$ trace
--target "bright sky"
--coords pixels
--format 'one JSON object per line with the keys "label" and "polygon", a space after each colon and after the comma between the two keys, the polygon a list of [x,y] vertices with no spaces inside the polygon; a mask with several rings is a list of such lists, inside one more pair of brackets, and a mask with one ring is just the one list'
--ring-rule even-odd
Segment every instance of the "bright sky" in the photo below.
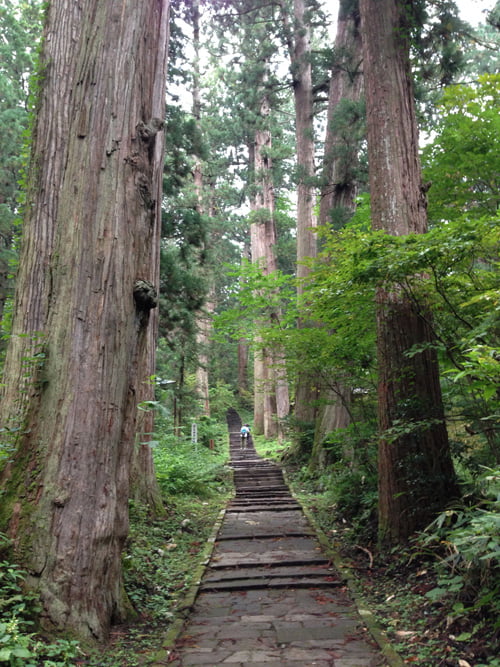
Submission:
{"label": "bright sky", "polygon": [[459,8],[461,17],[464,20],[473,25],[485,22],[485,10],[491,10],[495,5],[497,0],[454,0]]}

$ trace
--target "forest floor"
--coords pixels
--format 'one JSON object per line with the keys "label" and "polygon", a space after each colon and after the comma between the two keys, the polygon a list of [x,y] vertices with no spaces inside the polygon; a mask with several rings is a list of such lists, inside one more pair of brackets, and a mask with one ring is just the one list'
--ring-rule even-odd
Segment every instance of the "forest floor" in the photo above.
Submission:
{"label": "forest floor", "polygon": [[[436,566],[437,556],[435,552],[426,552],[417,545],[382,554],[370,543],[357,544],[353,541],[352,530],[340,521],[335,527],[324,530],[333,551],[339,554],[342,563],[352,580],[354,588],[374,615],[389,641],[405,664],[423,667],[500,667],[500,619],[491,617],[471,609],[472,605],[468,605],[462,577],[451,574],[444,578],[446,590],[443,586],[443,578]],[[300,500],[307,509],[313,522],[317,524],[315,518],[317,498],[313,495],[301,494]]]}
{"label": "forest floor", "polygon": [[408,552],[406,560],[401,553],[379,559],[375,554],[373,564],[369,563],[373,555],[346,542],[341,549],[342,558],[350,567],[362,595],[392,644],[405,663],[426,667],[493,667],[500,665],[494,646],[499,644],[498,630],[494,641],[492,626],[494,619],[482,619],[468,614],[462,616],[453,611],[454,603],[449,599],[440,601],[428,593],[441,590],[432,562],[413,558]]}

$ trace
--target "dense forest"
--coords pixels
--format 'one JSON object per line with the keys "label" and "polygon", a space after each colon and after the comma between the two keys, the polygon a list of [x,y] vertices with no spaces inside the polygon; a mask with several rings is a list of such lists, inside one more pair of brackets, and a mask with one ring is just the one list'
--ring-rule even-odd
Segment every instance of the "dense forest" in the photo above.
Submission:
{"label": "dense forest", "polygon": [[[106,642],[114,626],[142,613],[145,596],[130,575],[149,547],[130,551],[140,525],[168,520],[187,511],[180,498],[188,492],[211,507],[210,490],[220,499],[227,491],[225,416],[230,407],[245,415],[261,448],[287,466],[327,535],[341,534],[344,545],[401,572],[432,570],[432,581],[421,597],[438,607],[459,648],[477,646],[476,663],[420,661],[421,665],[497,666],[500,643],[500,282],[499,278],[500,124],[500,4],[490,3],[473,26],[463,20],[453,0],[275,0],[51,1],[3,0],[0,10],[0,364],[0,665],[76,665],[79,642]],[[179,576],[174,563],[164,569],[165,588]]]}

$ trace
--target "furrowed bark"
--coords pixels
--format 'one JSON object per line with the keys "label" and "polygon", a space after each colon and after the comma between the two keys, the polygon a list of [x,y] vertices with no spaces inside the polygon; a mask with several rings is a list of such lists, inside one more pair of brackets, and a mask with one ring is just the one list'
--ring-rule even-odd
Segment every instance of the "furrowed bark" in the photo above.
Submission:
{"label": "furrowed bark", "polygon": [[[125,618],[128,608],[122,589],[120,554],[128,529],[129,476],[136,428],[137,403],[145,396],[141,388],[151,372],[151,311],[156,305],[159,217],[163,147],[162,128],[168,33],[168,0],[110,2],[61,0],[49,5],[43,55],[45,66],[37,123],[33,140],[31,178],[12,338],[6,365],[3,416],[20,424],[14,457],[3,475],[5,502],[1,521],[13,540],[17,559],[29,572],[28,585],[41,594],[43,627],[100,639],[105,637],[112,621]],[[21,358],[36,349],[41,351],[28,374]],[[26,378],[21,402],[16,400],[16,384],[24,374]]]}

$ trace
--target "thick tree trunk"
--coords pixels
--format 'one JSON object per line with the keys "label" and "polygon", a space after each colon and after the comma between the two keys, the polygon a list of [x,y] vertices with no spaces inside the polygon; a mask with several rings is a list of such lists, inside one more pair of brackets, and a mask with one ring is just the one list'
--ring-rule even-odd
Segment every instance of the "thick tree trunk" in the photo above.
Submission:
{"label": "thick tree trunk", "polygon": [[[359,9],[344,1],[339,6],[335,47],[336,59],[333,66],[330,80],[326,130],[319,215],[319,225],[332,225],[336,228],[342,227],[350,218],[355,208],[355,199],[358,188],[359,145],[363,134],[360,130],[364,127],[359,108],[363,92],[363,80],[361,68],[362,54],[361,37],[359,31]],[[322,442],[327,434],[335,429],[348,427],[350,420],[350,388],[337,386],[335,391],[327,387],[321,389],[321,406],[317,420],[311,464],[321,466],[327,457],[322,449]]]}
{"label": "thick tree trunk", "polygon": [[[309,269],[304,263],[304,259],[316,257],[317,252],[316,234],[313,229],[316,225],[314,210],[316,189],[314,183],[315,174],[314,167],[314,148],[313,103],[310,28],[307,17],[305,0],[294,0],[293,34],[289,31],[290,36],[288,45],[290,54],[293,81],[298,182],[297,187],[297,275],[299,280],[298,293],[302,293],[301,279],[308,275]],[[300,373],[297,382],[295,401],[295,413],[298,423],[312,424],[317,416],[317,398],[318,388],[313,377],[307,373]],[[304,322],[298,322],[299,326],[305,326]]]}
{"label": "thick tree trunk", "polygon": [[335,43],[335,61],[332,69],[329,87],[327,119],[320,200],[319,225],[333,224],[337,229],[350,219],[355,207],[354,203],[358,188],[359,150],[364,128],[359,107],[363,96],[362,55],[361,36],[359,30],[359,9],[352,9],[352,3],[344,0],[340,3],[337,24],[337,31]]}
{"label": "thick tree trunk", "polygon": [[196,384],[197,392],[200,402],[202,411],[204,415],[210,416],[209,376],[209,350],[213,319],[215,308],[215,296],[212,289],[206,301],[204,310],[197,313],[197,353],[198,361],[196,371]]}
{"label": "thick tree trunk", "polygon": [[248,341],[242,337],[238,342],[237,352],[238,362],[238,396],[243,397],[248,396],[249,391],[248,376],[248,364],[249,352]]}
{"label": "thick tree trunk", "polygon": [[[274,192],[271,167],[272,167],[270,153],[272,141],[271,132],[264,126],[270,110],[266,95],[261,99],[260,118],[263,125],[256,130],[254,147],[251,152],[254,162],[255,195],[252,201],[253,220],[251,226],[251,251],[252,261],[258,265],[266,275],[277,270],[275,251],[276,239],[276,230],[274,216]],[[275,437],[278,433],[277,400],[282,412],[281,419],[289,410],[288,386],[281,368],[275,362],[275,358],[279,354],[256,341],[254,360],[254,433],[263,432],[267,438]]]}
{"label": "thick tree trunk", "polygon": [[122,588],[120,554],[128,529],[129,476],[141,383],[148,382],[149,311],[155,306],[163,153],[162,127],[168,32],[168,0],[108,2],[60,0],[49,5],[42,59],[45,67],[32,153],[26,222],[12,333],[4,379],[3,424],[14,418],[21,426],[11,463],[3,473],[4,491],[0,524],[13,539],[18,559],[29,573],[28,585],[41,593],[43,626],[102,640],[113,620],[123,618],[127,610]]}
{"label": "thick tree trunk", "polygon": [[[381,543],[390,545],[405,541],[414,531],[425,526],[437,511],[444,507],[457,492],[444,418],[436,354],[432,347],[433,339],[429,313],[417,312],[407,297],[392,285],[387,290],[380,286],[377,296],[377,316],[379,373],[379,422],[381,434],[379,453],[379,534]],[[360,0],[364,57],[371,201],[373,226],[395,235],[425,232],[427,227],[426,202],[421,186],[417,130],[409,58],[409,20],[412,8],[411,3],[400,0]],[[423,346],[421,351],[408,358],[407,353],[415,345]]]}
{"label": "thick tree trunk", "polygon": [[442,402],[437,359],[434,349],[426,349],[409,359],[406,354],[413,345],[428,345],[433,336],[426,313],[417,313],[407,298],[396,292],[389,293],[380,288],[377,297],[377,318],[379,366],[379,425],[381,436],[379,451],[379,535],[382,543],[395,544],[406,541],[409,536],[428,525],[438,511],[442,510],[456,494],[453,466],[450,455]]}

